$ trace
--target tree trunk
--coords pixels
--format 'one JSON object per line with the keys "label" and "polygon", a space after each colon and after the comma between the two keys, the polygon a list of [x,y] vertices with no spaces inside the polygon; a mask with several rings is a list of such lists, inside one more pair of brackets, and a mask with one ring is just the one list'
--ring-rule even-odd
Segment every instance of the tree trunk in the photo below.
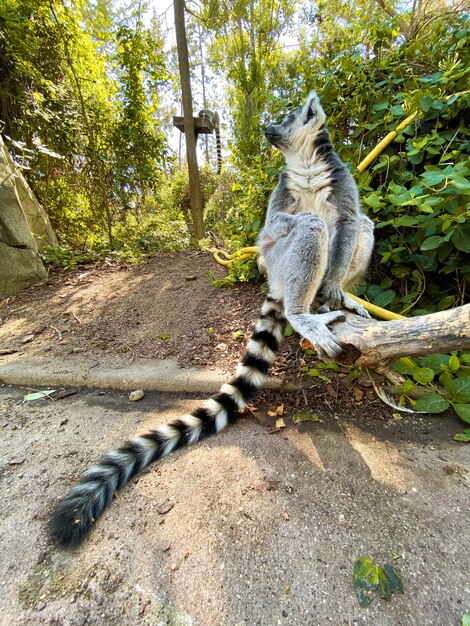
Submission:
{"label": "tree trunk", "polygon": [[391,362],[403,356],[421,356],[432,353],[445,353],[455,350],[470,350],[470,304],[433,314],[390,321],[379,321],[363,318],[351,313],[345,313],[346,321],[335,323],[330,329],[345,347],[345,356],[349,362],[386,374],[390,373],[389,367]]}
{"label": "tree trunk", "polygon": [[196,239],[202,239],[204,235],[202,212],[202,199],[196,149],[196,135],[194,126],[188,52],[184,15],[184,0],[174,0],[175,27],[180,74],[184,120],[184,128],[186,145],[190,193],[190,204],[192,220]]}

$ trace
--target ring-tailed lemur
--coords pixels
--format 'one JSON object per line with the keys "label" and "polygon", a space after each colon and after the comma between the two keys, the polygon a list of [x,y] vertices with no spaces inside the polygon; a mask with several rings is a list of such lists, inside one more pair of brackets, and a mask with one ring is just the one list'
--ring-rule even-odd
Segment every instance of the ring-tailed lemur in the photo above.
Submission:
{"label": "ring-tailed lemur", "polygon": [[217,174],[221,174],[222,164],[222,150],[221,146],[220,123],[220,119],[219,115],[217,111],[213,111],[206,109],[204,109],[199,112],[198,117],[201,117],[210,121],[214,129],[216,142],[217,164]]}
{"label": "ring-tailed lemur", "polygon": [[[311,341],[321,355],[334,356],[342,349],[327,326],[341,318],[342,314],[334,309],[348,308],[362,315],[368,314],[344,293],[343,288],[365,271],[373,244],[372,222],[361,214],[356,187],[348,171],[334,151],[325,126],[325,116],[316,94],[312,92],[304,106],[288,116],[283,123],[266,129],[266,138],[286,155],[286,167],[270,200],[266,223],[259,237],[259,245],[264,256],[272,295],[267,297],[261,309],[260,318],[235,375],[220,391],[192,413],[127,441],[122,447],[108,453],[99,464],[88,469],[78,483],[56,507],[50,523],[51,535],[63,545],[76,545],[87,535],[96,520],[112,500],[114,492],[122,487],[136,474],[151,463],[184,445],[192,444],[207,436],[218,432],[234,421],[265,380],[269,366],[274,362],[282,340],[286,318],[299,333]],[[320,287],[325,301],[318,314],[310,314],[310,306]]]}

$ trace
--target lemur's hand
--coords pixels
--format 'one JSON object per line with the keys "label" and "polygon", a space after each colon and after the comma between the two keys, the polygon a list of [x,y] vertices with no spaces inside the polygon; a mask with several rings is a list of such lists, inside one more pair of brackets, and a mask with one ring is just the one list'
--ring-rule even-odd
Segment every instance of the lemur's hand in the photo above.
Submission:
{"label": "lemur's hand", "polygon": [[360,316],[368,318],[371,317],[365,308],[350,297],[339,287],[332,285],[325,284],[321,291],[323,302],[322,306],[318,309],[317,313],[326,313],[332,311],[344,309],[348,310]]}

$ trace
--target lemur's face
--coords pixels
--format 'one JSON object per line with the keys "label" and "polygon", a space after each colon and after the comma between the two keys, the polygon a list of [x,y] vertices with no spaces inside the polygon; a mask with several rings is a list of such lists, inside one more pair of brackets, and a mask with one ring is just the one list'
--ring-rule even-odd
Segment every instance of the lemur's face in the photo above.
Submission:
{"label": "lemur's face", "polygon": [[320,129],[324,124],[326,117],[324,112],[321,106],[316,92],[312,91],[309,95],[304,105],[286,116],[283,122],[278,125],[269,125],[265,130],[265,136],[270,143],[284,153],[300,151],[305,142],[315,137]]}

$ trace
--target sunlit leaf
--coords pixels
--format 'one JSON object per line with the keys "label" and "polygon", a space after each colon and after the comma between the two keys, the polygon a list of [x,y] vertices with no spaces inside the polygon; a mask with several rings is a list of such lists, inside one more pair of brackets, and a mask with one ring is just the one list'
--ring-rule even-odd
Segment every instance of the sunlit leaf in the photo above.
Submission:
{"label": "sunlit leaf", "polygon": [[419,412],[429,413],[433,414],[436,413],[440,413],[446,410],[450,406],[448,401],[437,393],[429,393],[419,398],[414,405],[414,409]]}

